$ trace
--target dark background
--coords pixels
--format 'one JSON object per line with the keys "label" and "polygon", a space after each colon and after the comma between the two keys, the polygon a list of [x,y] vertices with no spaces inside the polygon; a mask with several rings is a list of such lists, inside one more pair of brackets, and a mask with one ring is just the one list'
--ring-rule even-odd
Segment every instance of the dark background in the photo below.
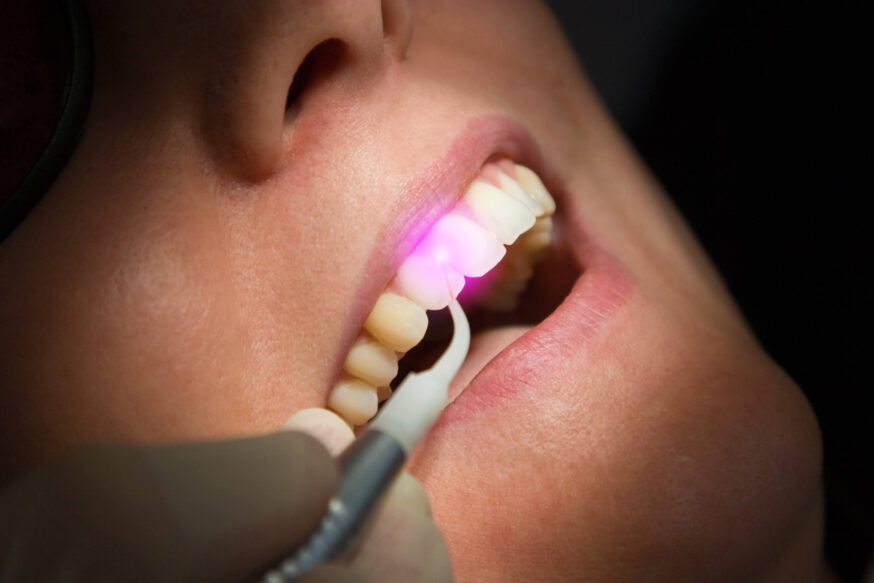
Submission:
{"label": "dark background", "polygon": [[551,0],[552,5],[609,109],[683,212],[719,268],[764,347],[802,387],[815,408],[823,432],[827,505],[826,552],[835,572],[848,583],[862,580],[874,541],[874,480],[870,471],[874,414],[862,401],[874,389],[867,366],[872,354],[872,238],[870,234],[872,181],[871,97],[862,86],[873,77],[870,3],[759,2],[746,4],[716,0]]}
{"label": "dark background", "polygon": [[[715,261],[766,350],[795,378],[814,406],[823,431],[827,509],[826,550],[832,566],[846,583],[861,581],[874,541],[874,480],[870,469],[874,415],[864,401],[874,387],[866,366],[872,355],[872,238],[867,224],[871,222],[872,154],[871,95],[861,89],[874,74],[871,58],[871,2],[764,1],[748,4],[718,0],[550,0],[588,72],[615,117],[681,209]],[[0,3],[0,66],[0,159],[0,196],[10,193],[52,132],[60,91],[53,65],[65,63],[63,35],[47,3]]]}

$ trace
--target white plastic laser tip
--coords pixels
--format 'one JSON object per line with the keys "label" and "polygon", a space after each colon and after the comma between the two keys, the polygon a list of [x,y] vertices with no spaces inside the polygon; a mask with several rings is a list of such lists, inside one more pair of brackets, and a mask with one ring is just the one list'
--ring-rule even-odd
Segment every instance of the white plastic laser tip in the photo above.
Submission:
{"label": "white plastic laser tip", "polygon": [[370,428],[382,431],[390,435],[398,442],[408,455],[418,441],[436,421],[446,404],[449,385],[459,370],[467,355],[470,343],[470,330],[468,321],[460,305],[453,299],[448,305],[453,322],[453,337],[447,349],[431,368],[419,373],[409,373],[370,425]]}

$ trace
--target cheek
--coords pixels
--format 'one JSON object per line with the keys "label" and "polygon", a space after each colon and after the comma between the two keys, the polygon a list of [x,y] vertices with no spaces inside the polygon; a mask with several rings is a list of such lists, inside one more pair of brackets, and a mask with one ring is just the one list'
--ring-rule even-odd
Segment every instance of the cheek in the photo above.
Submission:
{"label": "cheek", "polygon": [[[0,367],[5,387],[0,425],[5,443],[15,443],[23,460],[37,460],[57,450],[94,439],[153,440],[200,438],[249,433],[280,425],[292,409],[313,405],[314,393],[300,388],[316,384],[288,377],[288,369],[300,370],[282,349],[268,306],[251,300],[263,287],[272,266],[232,260],[231,243],[215,205],[181,204],[140,194],[141,204],[104,201],[102,216],[84,216],[76,209],[96,207],[72,204],[36,215],[31,229],[12,241],[0,266],[5,281],[17,282],[0,311],[4,329]],[[27,254],[18,244],[39,250]]]}

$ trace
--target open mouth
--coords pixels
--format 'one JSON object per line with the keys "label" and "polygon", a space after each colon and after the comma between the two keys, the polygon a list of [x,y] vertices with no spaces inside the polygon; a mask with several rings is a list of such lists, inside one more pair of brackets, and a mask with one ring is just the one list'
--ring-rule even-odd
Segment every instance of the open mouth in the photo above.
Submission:
{"label": "open mouth", "polygon": [[400,266],[396,274],[376,302],[345,359],[342,374],[329,394],[328,405],[351,425],[362,426],[376,414],[380,403],[391,396],[391,389],[408,371],[426,369],[444,348],[453,331],[443,308],[457,296],[469,316],[474,337],[470,359],[489,360],[482,355],[495,352],[495,346],[508,343],[545,318],[564,298],[581,272],[556,243],[561,235],[553,220],[555,202],[536,173],[505,158],[485,164],[455,207],[437,221]]}

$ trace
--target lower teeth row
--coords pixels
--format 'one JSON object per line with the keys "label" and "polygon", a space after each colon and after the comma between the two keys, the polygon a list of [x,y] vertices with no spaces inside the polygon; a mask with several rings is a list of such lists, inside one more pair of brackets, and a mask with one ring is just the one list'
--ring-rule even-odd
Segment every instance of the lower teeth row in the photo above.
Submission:
{"label": "lower teeth row", "polygon": [[332,387],[327,405],[353,426],[365,425],[376,413],[379,403],[391,394],[390,383],[397,374],[399,358],[422,340],[428,328],[427,310],[443,309],[461,290],[467,277],[481,277],[503,259],[502,271],[494,287],[480,304],[491,309],[512,310],[531,276],[534,264],[541,259],[551,241],[555,203],[537,175],[528,168],[504,160],[485,166],[456,206],[436,223],[400,267],[395,277],[378,299],[346,357],[343,377]]}

